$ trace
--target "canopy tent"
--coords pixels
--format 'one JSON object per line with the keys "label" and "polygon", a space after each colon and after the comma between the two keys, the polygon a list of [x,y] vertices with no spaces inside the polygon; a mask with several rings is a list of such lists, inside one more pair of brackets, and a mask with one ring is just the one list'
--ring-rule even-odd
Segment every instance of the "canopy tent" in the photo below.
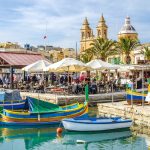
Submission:
{"label": "canopy tent", "polygon": [[15,101],[13,100],[17,101],[21,101],[22,99],[22,98],[20,94],[19,90],[3,90],[5,91],[0,91],[0,102],[6,102]]}
{"label": "canopy tent", "polygon": [[86,66],[88,67],[93,69],[91,70],[96,70],[109,69],[109,70],[113,69],[117,69],[120,67],[118,65],[114,65],[103,61],[99,59],[94,59],[96,60],[93,60],[87,63]]}
{"label": "canopy tent", "polygon": [[87,69],[87,66],[82,62],[73,58],[65,58],[60,61],[50,65],[49,66],[45,68],[45,71],[60,72],[79,72]]}
{"label": "canopy tent", "polygon": [[140,70],[138,71],[143,70],[150,70],[150,65],[148,64],[143,64],[141,65],[130,65],[132,66],[128,69],[133,70]]}
{"label": "canopy tent", "polygon": [[45,68],[51,64],[49,61],[43,60],[40,60],[36,61],[36,62],[29,65],[21,69],[28,72],[43,72]]}
{"label": "canopy tent", "polygon": [[132,70],[130,71],[134,70],[141,71],[142,70],[146,70],[144,71],[149,70],[150,70],[150,65],[148,64],[149,65],[145,64],[141,64],[139,65],[135,64],[131,65],[133,64],[125,65],[127,64],[123,65],[118,65],[119,67],[118,71],[122,72],[125,71],[123,72],[128,71]]}

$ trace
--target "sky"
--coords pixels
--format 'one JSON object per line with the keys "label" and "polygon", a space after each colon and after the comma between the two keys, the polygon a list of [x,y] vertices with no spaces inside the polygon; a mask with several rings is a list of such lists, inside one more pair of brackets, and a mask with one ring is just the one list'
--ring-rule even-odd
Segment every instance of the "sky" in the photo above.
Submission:
{"label": "sky", "polygon": [[[132,24],[138,33],[141,43],[145,43],[150,42],[150,0],[0,0],[0,42],[17,42],[23,46],[24,44],[28,43],[35,46],[38,45],[50,45],[62,47],[67,48],[75,48],[77,41],[78,49],[80,42],[80,29],[82,25],[84,18],[87,17],[91,28],[93,28],[94,34],[96,34],[96,27],[98,23],[100,17],[103,12],[108,28],[108,38],[110,39],[117,40],[117,35],[123,24],[126,16],[130,16]],[[47,37],[44,41],[45,34]]]}

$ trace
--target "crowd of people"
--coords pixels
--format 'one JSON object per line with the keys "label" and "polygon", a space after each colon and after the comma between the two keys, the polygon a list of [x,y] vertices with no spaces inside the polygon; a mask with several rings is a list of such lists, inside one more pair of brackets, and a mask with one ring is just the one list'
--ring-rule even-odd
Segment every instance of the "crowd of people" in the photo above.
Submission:
{"label": "crowd of people", "polygon": [[[89,84],[89,93],[94,94],[104,92],[124,90],[127,86],[127,83],[129,88],[131,88],[131,84],[132,85],[136,86],[134,88],[138,89],[142,88],[142,79],[140,75],[139,75],[134,78],[129,76],[124,83],[123,84],[122,79],[119,75],[115,76],[114,74],[110,74],[109,79],[107,74],[104,74],[100,76],[96,76],[96,74],[90,76],[90,77],[84,72],[80,73],[73,73],[67,74],[69,73],[59,74],[52,73],[48,74],[30,74],[24,75],[20,74],[16,75],[14,73],[13,79],[14,87],[18,89],[25,90],[38,90],[45,91],[46,88],[50,86],[57,87],[61,87],[65,86],[69,88],[70,93],[75,94],[84,93],[84,89],[85,85]],[[0,86],[4,88],[10,88],[11,81],[10,79],[10,75],[6,74],[7,75],[1,75],[0,78]]]}

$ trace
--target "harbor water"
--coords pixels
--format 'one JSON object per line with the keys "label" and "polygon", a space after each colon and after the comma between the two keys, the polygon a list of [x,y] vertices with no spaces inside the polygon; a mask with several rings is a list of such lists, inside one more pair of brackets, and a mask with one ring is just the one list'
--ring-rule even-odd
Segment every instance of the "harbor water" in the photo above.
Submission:
{"label": "harbor water", "polygon": [[[103,132],[82,133],[76,132],[68,132],[63,129],[63,133],[62,135],[58,135],[56,134],[56,130],[58,126],[54,127],[50,126],[45,126],[47,127],[26,128],[20,127],[22,128],[16,127],[1,127],[0,130],[0,150],[54,150],[148,150],[149,142],[149,138],[145,136],[141,135],[134,135],[134,134],[130,129],[118,130]],[[91,114],[94,115],[97,111],[95,108],[90,110]]]}

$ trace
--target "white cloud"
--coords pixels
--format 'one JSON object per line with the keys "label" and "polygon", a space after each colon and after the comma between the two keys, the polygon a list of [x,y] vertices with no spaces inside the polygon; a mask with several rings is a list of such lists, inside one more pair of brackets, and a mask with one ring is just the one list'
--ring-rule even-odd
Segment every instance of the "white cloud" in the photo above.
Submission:
{"label": "white cloud", "polygon": [[[8,12],[6,16],[0,18],[1,22],[0,21],[0,41],[17,41],[23,43],[27,42],[33,44],[42,44],[43,42],[42,36],[44,36],[46,28],[46,23],[47,25],[48,43],[58,46],[70,47],[74,47],[76,41],[80,41],[80,30],[84,17],[87,16],[90,24],[92,28],[96,31],[95,27],[96,27],[100,17],[101,13],[104,13],[105,18],[109,28],[109,37],[112,39],[117,39],[117,34],[121,27],[124,22],[124,19],[127,14],[131,16],[133,23],[140,34],[143,42],[144,41],[149,39],[149,22],[146,18],[143,24],[141,21],[143,17],[147,18],[147,15],[143,12],[149,12],[149,8],[145,8],[150,2],[144,2],[139,0],[135,0],[131,1],[127,0],[122,1],[116,0],[112,1],[108,0],[103,0],[99,1],[95,0],[79,0],[75,1],[61,0],[31,0],[33,1],[27,0],[21,5],[20,3],[18,6],[16,1],[16,7],[11,8],[12,15]],[[4,8],[1,12],[6,13]],[[5,25],[1,24],[3,22],[5,22]]]}

